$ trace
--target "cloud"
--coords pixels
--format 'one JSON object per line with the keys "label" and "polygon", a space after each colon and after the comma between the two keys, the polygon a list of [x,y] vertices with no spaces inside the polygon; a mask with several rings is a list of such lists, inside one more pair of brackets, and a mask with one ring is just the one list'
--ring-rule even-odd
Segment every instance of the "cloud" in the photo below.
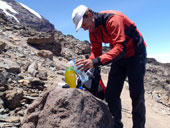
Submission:
{"label": "cloud", "polygon": [[170,53],[164,53],[162,54],[154,54],[148,55],[148,58],[154,58],[158,61],[162,63],[170,63]]}

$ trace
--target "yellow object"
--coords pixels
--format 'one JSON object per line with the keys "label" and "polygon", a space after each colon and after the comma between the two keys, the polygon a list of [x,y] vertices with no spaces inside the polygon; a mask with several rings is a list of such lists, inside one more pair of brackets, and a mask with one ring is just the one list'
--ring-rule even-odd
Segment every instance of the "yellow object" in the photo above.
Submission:
{"label": "yellow object", "polygon": [[76,88],[76,74],[72,67],[67,67],[65,73],[65,81],[70,87],[71,88]]}

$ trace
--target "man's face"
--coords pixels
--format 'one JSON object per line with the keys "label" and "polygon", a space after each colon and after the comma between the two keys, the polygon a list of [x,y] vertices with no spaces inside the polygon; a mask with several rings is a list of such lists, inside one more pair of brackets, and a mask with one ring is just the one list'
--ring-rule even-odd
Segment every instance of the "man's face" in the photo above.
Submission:
{"label": "man's face", "polygon": [[83,22],[81,28],[83,28],[85,31],[88,30],[91,32],[94,32],[95,27],[95,23],[93,17],[89,17],[89,16],[85,18],[83,18]]}

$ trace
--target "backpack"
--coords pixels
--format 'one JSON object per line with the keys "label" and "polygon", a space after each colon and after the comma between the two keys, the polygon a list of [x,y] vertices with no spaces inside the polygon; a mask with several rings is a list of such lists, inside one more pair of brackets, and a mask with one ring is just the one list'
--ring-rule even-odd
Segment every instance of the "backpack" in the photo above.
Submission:
{"label": "backpack", "polygon": [[81,80],[79,79],[81,78],[77,78],[77,87],[80,87],[81,86],[87,90],[95,96],[103,100],[105,98],[105,94],[106,88],[101,78],[100,71],[102,70],[98,67],[94,68],[93,68],[86,71],[86,73],[89,77],[89,80],[82,84]]}

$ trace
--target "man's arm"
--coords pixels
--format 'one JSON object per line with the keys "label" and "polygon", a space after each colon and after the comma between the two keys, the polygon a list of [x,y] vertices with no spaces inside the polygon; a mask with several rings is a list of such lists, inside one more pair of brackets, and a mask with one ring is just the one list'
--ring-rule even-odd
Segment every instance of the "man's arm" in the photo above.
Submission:
{"label": "man's arm", "polygon": [[[109,19],[106,23],[106,28],[108,33],[110,37],[109,37],[111,41],[109,42],[112,47],[111,50],[104,54],[100,55],[98,60],[100,60],[102,64],[105,64],[113,60],[116,60],[124,56],[124,55],[126,51],[126,38],[125,34],[124,29],[123,17],[117,16],[119,15],[114,15],[113,17]],[[97,66],[100,62],[97,64],[96,64]]]}

